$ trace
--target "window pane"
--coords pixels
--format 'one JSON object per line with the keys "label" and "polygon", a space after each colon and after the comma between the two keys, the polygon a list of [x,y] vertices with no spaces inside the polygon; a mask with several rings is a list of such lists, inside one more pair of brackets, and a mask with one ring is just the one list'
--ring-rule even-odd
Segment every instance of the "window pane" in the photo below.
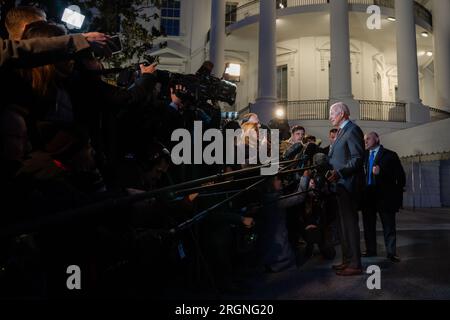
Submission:
{"label": "window pane", "polygon": [[180,33],[180,21],[178,20],[174,20],[174,25],[173,34],[174,36],[178,36]]}

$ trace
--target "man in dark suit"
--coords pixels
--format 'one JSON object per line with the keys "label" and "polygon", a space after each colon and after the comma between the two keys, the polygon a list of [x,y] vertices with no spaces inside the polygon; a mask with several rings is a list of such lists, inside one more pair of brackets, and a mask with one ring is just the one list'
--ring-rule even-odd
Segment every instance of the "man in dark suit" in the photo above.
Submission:
{"label": "man in dark suit", "polygon": [[334,142],[336,138],[338,130],[339,129],[334,128],[329,131],[328,139],[329,138],[330,145],[324,148],[322,148],[321,152],[326,155],[328,155],[331,148],[331,146]]}
{"label": "man in dark suit", "polygon": [[339,231],[342,249],[342,264],[333,266],[336,271],[336,274],[342,276],[349,276],[362,274],[361,256],[360,247],[360,234],[358,222],[358,215],[357,211],[361,192],[363,187],[364,179],[363,161],[364,157],[364,142],[362,130],[355,124],[349,120],[350,112],[348,106],[340,102],[331,106],[330,111],[330,122],[339,130],[336,139],[329,152],[329,160],[333,169],[328,176],[328,181],[336,186],[336,198],[338,205],[338,209]]}
{"label": "man in dark suit", "polygon": [[402,205],[403,197],[403,189],[405,186],[405,173],[398,156],[396,153],[383,147],[380,143],[379,137],[377,133],[371,132],[364,137],[366,149],[364,165],[366,177],[366,186],[364,196],[363,217],[364,231],[364,235],[367,251],[362,255],[368,257],[377,255],[376,228],[377,213],[379,214],[382,223],[387,257],[393,262],[399,262],[400,260],[396,253],[396,224],[395,217]]}

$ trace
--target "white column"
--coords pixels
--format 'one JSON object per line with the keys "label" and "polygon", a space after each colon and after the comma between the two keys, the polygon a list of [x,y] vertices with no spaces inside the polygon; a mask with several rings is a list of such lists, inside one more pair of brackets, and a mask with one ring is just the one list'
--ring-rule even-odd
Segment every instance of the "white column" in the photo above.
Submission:
{"label": "white column", "polygon": [[434,47],[434,74],[435,78],[436,100],[437,107],[445,110],[450,111],[450,20],[448,16],[450,12],[450,1],[446,0],[433,0],[433,25]]}
{"label": "white column", "polygon": [[406,103],[406,118],[407,122],[422,123],[429,121],[429,110],[423,106],[420,97],[418,68],[417,47],[414,4],[414,0],[395,0],[396,28],[397,52],[398,93],[396,99],[397,101]]}
{"label": "white column", "polygon": [[330,82],[330,104],[338,102],[343,102],[348,105],[350,110],[352,119],[359,119],[359,103],[353,99],[352,89],[351,70],[350,45],[349,20],[349,8],[347,0],[334,0],[329,3],[330,9],[330,47],[331,51]]}
{"label": "white column", "polygon": [[330,25],[331,47],[331,80],[330,87],[331,99],[335,100],[353,98],[352,92],[351,81],[350,45],[349,27],[348,6],[347,0],[334,0],[330,2]]}
{"label": "white column", "polygon": [[414,0],[395,0],[396,23],[397,43],[397,58],[398,80],[398,93],[397,100],[401,102],[412,103],[420,103],[419,88],[417,49],[416,32],[414,12]]}
{"label": "white column", "polygon": [[276,84],[276,8],[275,1],[267,0],[261,0],[260,5],[259,30],[259,45],[258,78],[258,96],[256,100],[256,105],[253,111],[259,115],[261,122],[266,123],[273,119],[277,103]]}
{"label": "white column", "polygon": [[212,0],[211,15],[210,45],[210,61],[214,64],[214,68],[212,73],[216,76],[221,78],[225,69],[225,36],[226,38],[225,29],[225,0]]}

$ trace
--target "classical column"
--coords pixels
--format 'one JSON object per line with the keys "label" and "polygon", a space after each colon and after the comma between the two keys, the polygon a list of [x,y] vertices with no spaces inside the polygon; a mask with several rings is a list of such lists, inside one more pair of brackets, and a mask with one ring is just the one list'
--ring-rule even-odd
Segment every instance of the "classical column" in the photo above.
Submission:
{"label": "classical column", "polygon": [[397,52],[398,93],[396,100],[407,104],[406,117],[408,122],[422,123],[429,121],[429,111],[422,105],[420,97],[419,84],[417,50],[416,29],[415,23],[414,0],[395,0],[396,28]]}
{"label": "classical column", "polygon": [[359,104],[353,98],[352,90],[351,73],[350,45],[349,22],[349,8],[347,0],[334,0],[330,2],[330,31],[331,65],[330,70],[331,74],[330,81],[330,104],[340,101],[344,102],[349,106],[351,113],[351,118],[355,119],[359,119]]}
{"label": "classical column", "polygon": [[398,93],[397,100],[401,102],[412,103],[420,103],[419,90],[418,65],[417,54],[417,47],[415,21],[414,12],[414,0],[395,0],[397,44],[397,59],[398,81]]}
{"label": "classical column", "polygon": [[256,106],[252,111],[258,113],[260,119],[263,123],[267,123],[274,118],[274,113],[277,105],[276,82],[276,7],[274,1],[266,0],[260,2],[259,33],[259,45],[258,78],[258,96],[256,100]]}
{"label": "classical column", "polygon": [[434,71],[436,95],[436,106],[446,111],[450,111],[450,20],[448,16],[450,12],[450,1],[433,0],[433,25],[434,47]]}
{"label": "classical column", "polygon": [[212,73],[218,77],[222,77],[223,73],[225,69],[225,36],[226,38],[225,29],[225,0],[212,0],[211,15],[210,43],[210,61],[214,63],[214,68]]}

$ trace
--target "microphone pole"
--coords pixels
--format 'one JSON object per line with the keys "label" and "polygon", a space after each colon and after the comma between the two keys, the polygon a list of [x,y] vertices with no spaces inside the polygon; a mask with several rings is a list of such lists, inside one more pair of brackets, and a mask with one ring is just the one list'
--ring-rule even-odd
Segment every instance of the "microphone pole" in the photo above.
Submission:
{"label": "microphone pole", "polygon": [[290,164],[277,173],[273,175],[268,175],[259,180],[247,187],[225,199],[195,215],[195,216],[187,220],[175,227],[169,230],[169,233],[173,235],[188,228],[196,222],[201,220],[206,217],[209,213],[225,204],[234,199],[242,195],[246,192],[259,185],[266,181],[269,178],[281,173],[285,170],[289,169],[297,161],[290,161],[289,160]]}

